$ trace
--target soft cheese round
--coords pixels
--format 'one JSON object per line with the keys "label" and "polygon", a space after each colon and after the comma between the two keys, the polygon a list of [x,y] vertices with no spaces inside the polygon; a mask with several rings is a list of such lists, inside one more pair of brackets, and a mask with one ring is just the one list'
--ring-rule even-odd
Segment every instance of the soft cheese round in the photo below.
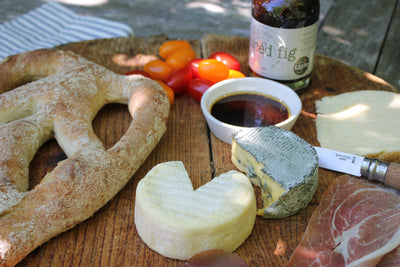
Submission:
{"label": "soft cheese round", "polygon": [[274,126],[243,129],[233,135],[232,150],[231,160],[237,168],[247,174],[253,184],[261,188],[261,197],[263,201],[263,207],[257,210],[257,214],[266,218],[283,218],[294,214],[308,205],[314,195],[318,181],[318,159],[316,151],[311,145],[291,131],[282,129]]}
{"label": "soft cheese round", "polygon": [[220,249],[232,252],[241,245],[250,234],[253,228],[256,215],[256,202],[253,188],[247,177],[238,171],[230,171],[219,176],[195,190],[194,190],[187,172],[182,162],[178,161],[173,161],[155,165],[139,183],[136,190],[135,209],[135,222],[138,233],[144,242],[152,249],[166,257],[177,259],[186,260],[198,253],[210,249]]}

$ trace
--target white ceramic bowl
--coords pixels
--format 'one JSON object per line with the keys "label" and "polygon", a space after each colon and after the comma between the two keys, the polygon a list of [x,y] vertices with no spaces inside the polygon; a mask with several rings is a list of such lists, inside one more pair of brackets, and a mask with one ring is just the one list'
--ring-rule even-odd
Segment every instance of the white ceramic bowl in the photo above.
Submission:
{"label": "white ceramic bowl", "polygon": [[290,88],[282,84],[267,79],[254,77],[248,77],[246,78],[230,79],[219,82],[210,87],[203,95],[201,101],[201,108],[206,119],[209,127],[214,135],[225,142],[231,144],[232,140],[232,134],[237,131],[245,128],[224,123],[213,117],[210,112],[212,105],[218,100],[233,93],[257,93],[270,96],[278,100],[280,100],[289,108],[289,118],[282,122],[275,125],[276,126],[285,129],[290,130],[296,121],[302,109],[302,104],[298,95]]}

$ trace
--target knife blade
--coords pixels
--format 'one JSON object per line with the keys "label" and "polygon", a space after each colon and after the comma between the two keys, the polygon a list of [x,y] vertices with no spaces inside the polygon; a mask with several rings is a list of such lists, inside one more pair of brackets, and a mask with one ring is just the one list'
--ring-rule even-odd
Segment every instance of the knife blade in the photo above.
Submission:
{"label": "knife blade", "polygon": [[314,147],[317,153],[319,161],[319,167],[352,175],[360,177],[361,176],[371,180],[375,180],[397,189],[400,189],[400,165],[396,163],[390,163],[367,157],[360,156],[324,148],[318,147]]}

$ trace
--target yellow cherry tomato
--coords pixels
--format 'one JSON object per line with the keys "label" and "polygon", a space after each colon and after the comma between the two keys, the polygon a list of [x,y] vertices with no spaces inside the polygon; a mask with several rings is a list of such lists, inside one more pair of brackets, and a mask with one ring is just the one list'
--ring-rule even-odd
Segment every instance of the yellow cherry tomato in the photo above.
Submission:
{"label": "yellow cherry tomato", "polygon": [[246,76],[241,72],[236,70],[230,69],[229,71],[228,78],[226,79],[239,78],[243,78]]}
{"label": "yellow cherry tomato", "polygon": [[168,41],[162,44],[159,49],[159,54],[161,58],[166,59],[175,51],[187,48],[191,48],[191,46],[189,42],[182,40],[170,40],[172,41]]}
{"label": "yellow cherry tomato", "polygon": [[194,51],[190,48],[185,48],[176,51],[169,55],[167,59],[166,58],[166,63],[172,67],[174,71],[181,69],[187,66],[189,62],[195,58],[196,58],[196,55]]}
{"label": "yellow cherry tomato", "polygon": [[204,79],[209,80],[215,83],[223,80],[228,78],[229,72],[229,68],[223,63],[215,59],[205,59],[199,63],[199,76]]}
{"label": "yellow cherry tomato", "polygon": [[144,71],[149,74],[152,79],[159,80],[165,82],[167,81],[173,70],[171,66],[164,61],[162,60],[157,59],[149,62],[144,65]]}

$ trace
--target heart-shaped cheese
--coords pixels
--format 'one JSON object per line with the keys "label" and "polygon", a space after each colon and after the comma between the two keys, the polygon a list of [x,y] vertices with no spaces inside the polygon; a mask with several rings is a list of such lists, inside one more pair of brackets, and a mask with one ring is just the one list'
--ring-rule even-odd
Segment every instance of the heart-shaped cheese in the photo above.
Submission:
{"label": "heart-shaped cheese", "polygon": [[186,260],[198,253],[210,249],[220,249],[232,252],[241,245],[250,234],[253,228],[256,215],[256,203],[254,190],[248,178],[243,174],[237,171],[230,171],[219,176],[209,182],[194,190],[187,172],[182,162],[178,161],[173,161],[156,165],[139,183],[136,190],[135,211],[135,222],[137,230],[141,238],[150,248],[167,257],[177,259]]}

